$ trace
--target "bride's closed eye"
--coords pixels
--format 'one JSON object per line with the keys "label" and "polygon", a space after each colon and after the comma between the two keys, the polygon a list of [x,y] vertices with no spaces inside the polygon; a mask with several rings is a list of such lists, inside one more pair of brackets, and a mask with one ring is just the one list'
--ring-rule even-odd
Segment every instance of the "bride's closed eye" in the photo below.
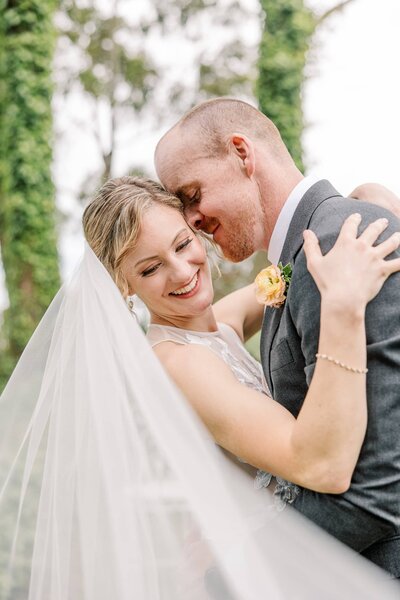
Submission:
{"label": "bride's closed eye", "polygon": [[[162,263],[158,263],[142,271],[141,275],[142,277],[146,277],[150,276],[155,273],[158,269]],[[188,237],[190,238],[186,238],[183,242],[179,243],[175,250],[175,252],[179,252],[183,250],[190,245],[193,240],[193,237]]]}
{"label": "bride's closed eye", "polygon": [[156,271],[160,265],[160,263],[150,267],[142,272],[141,275],[142,277],[146,277],[151,275],[156,272]]}
{"label": "bride's closed eye", "polygon": [[183,249],[187,247],[193,241],[193,237],[189,238],[188,238],[178,245],[176,249],[176,252],[178,252]]}

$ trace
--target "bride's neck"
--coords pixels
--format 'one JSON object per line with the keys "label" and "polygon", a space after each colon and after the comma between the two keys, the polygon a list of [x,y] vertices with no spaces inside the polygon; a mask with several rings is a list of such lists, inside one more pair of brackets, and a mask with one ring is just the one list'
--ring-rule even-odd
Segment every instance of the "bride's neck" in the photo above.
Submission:
{"label": "bride's neck", "polygon": [[210,332],[217,331],[218,327],[212,307],[210,306],[200,315],[193,316],[175,315],[159,315],[152,312],[150,314],[150,320],[151,324],[165,325],[193,331],[206,332]]}

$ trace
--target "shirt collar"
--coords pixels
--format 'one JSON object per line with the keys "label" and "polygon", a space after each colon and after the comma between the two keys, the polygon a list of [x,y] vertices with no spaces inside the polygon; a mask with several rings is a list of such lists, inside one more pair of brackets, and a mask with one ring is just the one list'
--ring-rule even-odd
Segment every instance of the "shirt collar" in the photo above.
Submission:
{"label": "shirt collar", "polygon": [[289,195],[280,212],[271,236],[268,251],[268,260],[273,264],[277,265],[280,257],[293,215],[300,201],[304,195],[320,178],[313,176],[307,176],[302,179],[294,188]]}

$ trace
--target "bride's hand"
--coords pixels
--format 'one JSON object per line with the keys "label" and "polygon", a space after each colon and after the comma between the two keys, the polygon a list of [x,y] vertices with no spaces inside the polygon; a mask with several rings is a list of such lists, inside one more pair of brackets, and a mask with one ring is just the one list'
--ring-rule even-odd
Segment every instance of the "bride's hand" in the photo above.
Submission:
{"label": "bride's hand", "polygon": [[373,183],[365,183],[356,187],[349,195],[349,197],[378,205],[390,211],[400,218],[400,198],[390,190],[381,184]]}
{"label": "bride's hand", "polygon": [[374,247],[375,242],[388,226],[387,219],[381,218],[367,226],[361,235],[357,237],[358,227],[361,222],[361,216],[357,213],[347,218],[333,247],[324,257],[321,252],[317,236],[310,230],[304,231],[304,249],[307,261],[307,266],[320,292],[323,299],[336,306],[347,307],[352,306],[364,309],[368,302],[376,296],[386,280],[391,274],[400,270],[400,258],[386,260],[384,259],[400,246],[400,232],[396,232],[387,239]]}

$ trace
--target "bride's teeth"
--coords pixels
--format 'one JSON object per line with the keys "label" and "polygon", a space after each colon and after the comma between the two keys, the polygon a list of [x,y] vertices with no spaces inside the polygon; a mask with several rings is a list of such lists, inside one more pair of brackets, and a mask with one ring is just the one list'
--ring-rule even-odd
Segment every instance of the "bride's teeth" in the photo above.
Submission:
{"label": "bride's teeth", "polygon": [[181,295],[189,292],[193,290],[197,283],[198,278],[198,274],[196,273],[191,282],[191,283],[184,287],[179,289],[174,292],[171,292],[172,295]]}

